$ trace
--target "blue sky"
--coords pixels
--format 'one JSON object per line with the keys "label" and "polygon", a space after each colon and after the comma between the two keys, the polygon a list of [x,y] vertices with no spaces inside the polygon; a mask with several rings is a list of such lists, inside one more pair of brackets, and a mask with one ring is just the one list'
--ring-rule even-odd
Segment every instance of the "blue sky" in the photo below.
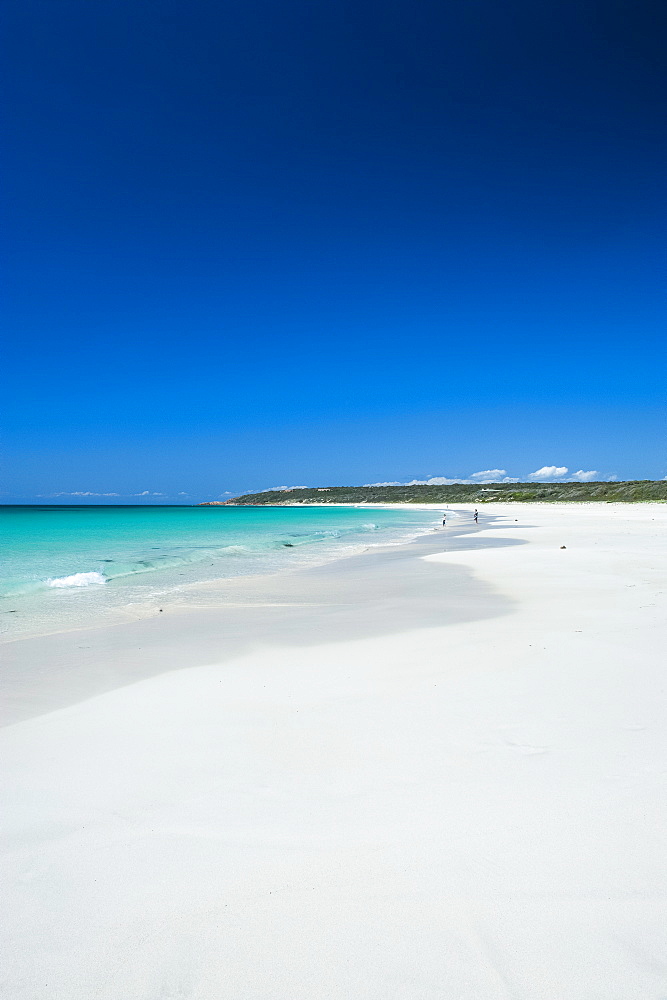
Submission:
{"label": "blue sky", "polygon": [[495,469],[522,480],[544,467],[625,479],[667,476],[664,411],[665,331],[664,293],[665,163],[662,122],[664,13],[655,3],[516,2],[441,0],[325,3],[205,0],[7,0],[3,6],[8,147],[5,170],[5,261],[9,280],[4,302],[2,500],[71,497],[102,502],[195,500],[278,485],[328,485],[461,477]]}

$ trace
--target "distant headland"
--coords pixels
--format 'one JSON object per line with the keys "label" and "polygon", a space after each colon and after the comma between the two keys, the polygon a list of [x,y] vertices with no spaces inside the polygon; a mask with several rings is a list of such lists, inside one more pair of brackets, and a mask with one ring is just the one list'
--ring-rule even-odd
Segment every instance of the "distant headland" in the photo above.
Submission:
{"label": "distant headland", "polygon": [[324,487],[282,489],[242,495],[223,501],[207,501],[197,506],[225,506],[318,504],[365,503],[462,503],[513,502],[596,501],[618,502],[667,501],[667,480],[643,480],[619,482],[501,483],[479,485],[475,484]]}

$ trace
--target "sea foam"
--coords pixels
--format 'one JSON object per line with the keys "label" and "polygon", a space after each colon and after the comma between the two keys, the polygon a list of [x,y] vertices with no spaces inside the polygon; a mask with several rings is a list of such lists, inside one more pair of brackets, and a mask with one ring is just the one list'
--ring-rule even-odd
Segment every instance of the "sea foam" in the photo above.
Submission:
{"label": "sea foam", "polygon": [[59,578],[52,578],[46,581],[48,586],[54,588],[87,587],[91,585],[105,584],[106,579],[100,572],[82,572]]}

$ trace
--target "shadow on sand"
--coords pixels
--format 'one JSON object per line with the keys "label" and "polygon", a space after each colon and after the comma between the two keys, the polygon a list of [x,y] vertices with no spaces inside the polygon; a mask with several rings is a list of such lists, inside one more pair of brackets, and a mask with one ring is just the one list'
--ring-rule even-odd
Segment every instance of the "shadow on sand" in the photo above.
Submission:
{"label": "shadow on sand", "polygon": [[[424,561],[423,556],[444,551],[452,553],[525,544],[521,538],[477,536],[477,526],[454,520],[449,527],[421,536],[409,544],[372,550],[319,567],[262,577],[220,581],[192,592],[188,605],[162,604],[164,612],[143,620],[19,640],[3,646],[1,725],[6,725],[67,706],[167,671],[212,663],[222,663],[258,647],[319,645],[480,620],[511,613],[514,602],[474,576],[463,566]],[[520,526],[501,524],[487,515],[482,526],[499,532]]]}

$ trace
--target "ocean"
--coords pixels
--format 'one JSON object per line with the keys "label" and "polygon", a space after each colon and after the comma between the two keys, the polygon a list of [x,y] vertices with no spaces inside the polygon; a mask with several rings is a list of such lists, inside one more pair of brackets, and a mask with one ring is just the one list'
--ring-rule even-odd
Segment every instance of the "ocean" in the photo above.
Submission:
{"label": "ocean", "polygon": [[175,600],[182,604],[196,599],[198,585],[221,579],[271,573],[322,563],[378,545],[403,543],[441,522],[435,510],[325,507],[67,506],[0,506],[0,634],[4,639],[138,617],[153,612],[160,601]]}

